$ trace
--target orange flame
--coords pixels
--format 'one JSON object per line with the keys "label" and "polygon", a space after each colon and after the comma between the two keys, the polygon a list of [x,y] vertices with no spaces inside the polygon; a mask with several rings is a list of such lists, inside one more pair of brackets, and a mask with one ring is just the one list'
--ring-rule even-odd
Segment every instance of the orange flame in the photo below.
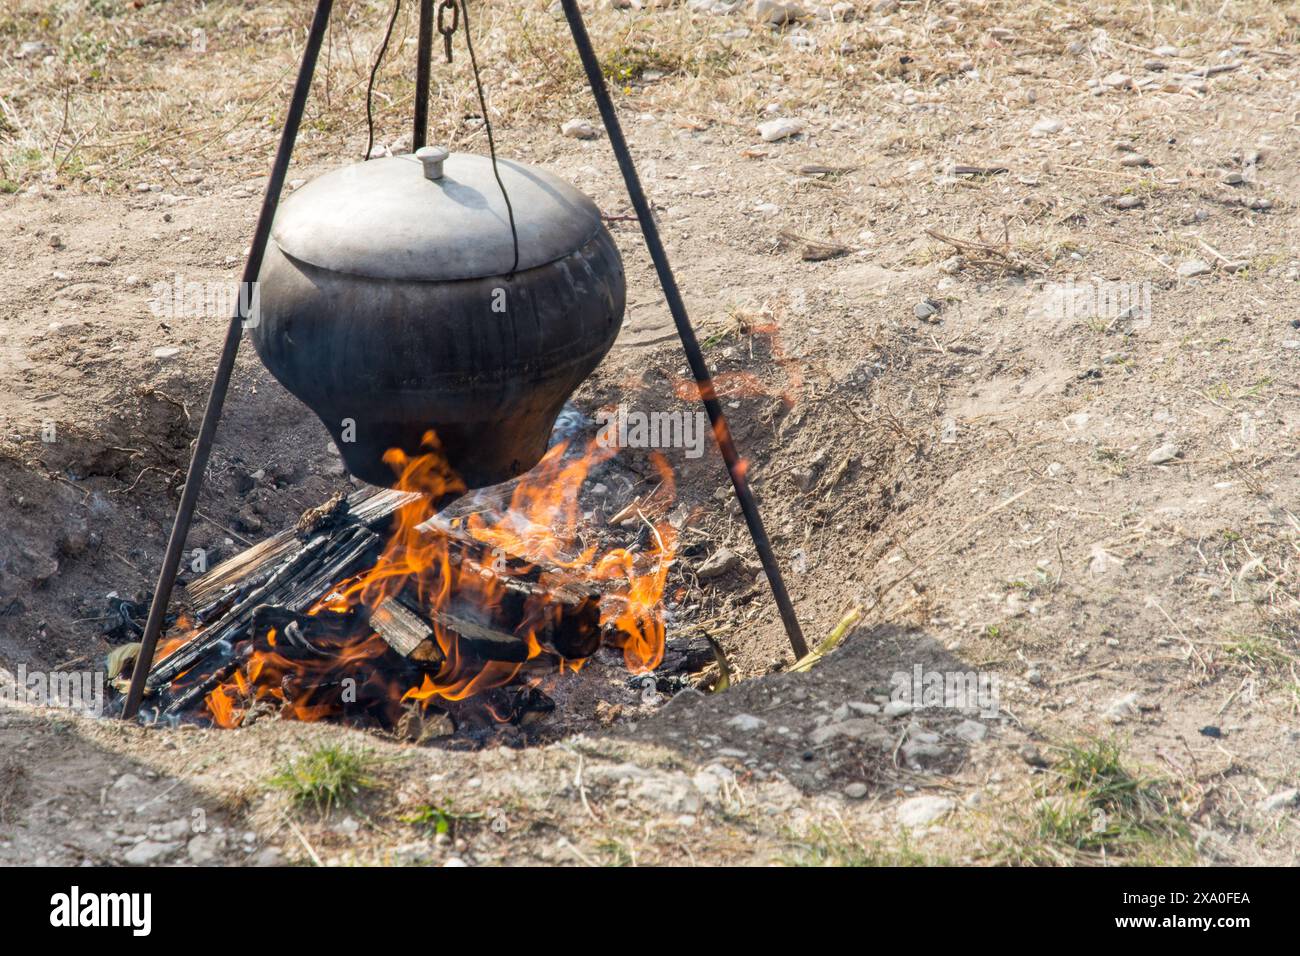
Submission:
{"label": "orange flame", "polygon": [[[592,439],[581,454],[569,456],[564,443],[553,447],[533,470],[517,482],[506,509],[486,507],[450,522],[436,513],[448,497],[467,490],[448,465],[433,431],[425,435],[426,452],[413,457],[393,448],[384,457],[398,476],[397,489],[419,494],[397,511],[391,536],[375,566],[338,584],[307,611],[310,616],[358,614],[371,611],[398,595],[422,610],[444,659],[436,673],[423,673],[418,686],[375,686],[384,679],[364,668],[390,652],[387,643],[368,626],[325,658],[300,659],[282,648],[273,629],[264,636],[242,667],[205,697],[208,711],[218,727],[238,727],[253,699],[277,704],[282,716],[311,721],[341,713],[344,703],[333,688],[351,677],[354,694],[369,693],[399,705],[407,701],[461,700],[520,679],[535,681],[541,673],[577,672],[584,660],[568,660],[539,640],[539,630],[560,615],[547,587],[580,583],[601,590],[600,625],[635,673],[653,669],[663,658],[662,598],[677,545],[672,525],[644,518],[653,544],[643,553],[620,548],[601,553],[597,545],[582,543],[578,493],[591,469],[617,453]],[[439,618],[453,601],[487,611],[499,608],[512,578],[530,575],[542,586],[530,592],[513,635],[522,645],[523,662],[484,661],[474,656]],[[672,472],[661,455],[652,457],[661,482],[653,500],[665,513],[675,494]]]}

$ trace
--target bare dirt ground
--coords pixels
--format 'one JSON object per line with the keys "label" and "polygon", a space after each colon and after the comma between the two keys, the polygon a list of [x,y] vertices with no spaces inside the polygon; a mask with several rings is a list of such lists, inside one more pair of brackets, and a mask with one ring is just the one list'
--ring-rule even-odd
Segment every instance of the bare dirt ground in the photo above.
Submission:
{"label": "bare dirt ground", "polygon": [[[1293,863],[1300,843],[1300,576],[1298,172],[1300,15],[1286,3],[849,2],[773,28],[731,0],[601,4],[588,17],[708,358],[735,388],[726,400],[807,635],[819,641],[855,606],[862,614],[838,648],[798,674],[715,452],[673,459],[680,500],[702,512],[673,577],[670,634],[709,630],[724,645],[738,681],[726,692],[627,702],[586,730],[543,746],[462,752],[407,745],[334,725],[267,720],[237,731],[136,727],[13,703],[0,704],[0,863],[129,863]],[[0,291],[0,662],[9,672],[102,667],[106,595],[147,593],[156,571],[225,320],[150,312],[154,283],[237,278],[310,12],[308,4],[5,1],[0,17]],[[595,116],[561,18],[543,3],[484,2],[473,24],[502,154],[549,167],[591,195],[609,217],[629,271],[629,313],[619,345],[575,400],[586,412],[618,400],[646,409],[689,408],[673,391],[686,371],[606,141],[565,138],[562,122]],[[321,426],[244,350],[190,544],[229,555],[349,484]],[[365,151],[364,87],[389,7],[339,4],[290,177],[304,181]],[[487,149],[465,58],[435,68],[435,138],[455,149]],[[996,678],[994,711],[900,704],[890,678],[915,670]],[[410,111],[414,21],[404,8],[376,97],[377,143],[399,145]],[[692,572],[722,546],[744,559],[729,575],[699,582]],[[758,124],[795,120],[794,134],[765,142]]]}

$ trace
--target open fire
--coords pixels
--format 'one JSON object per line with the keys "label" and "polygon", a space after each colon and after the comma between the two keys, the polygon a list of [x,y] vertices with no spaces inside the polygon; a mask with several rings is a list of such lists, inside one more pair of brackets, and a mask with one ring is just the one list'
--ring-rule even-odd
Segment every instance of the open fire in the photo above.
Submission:
{"label": "open fire", "polygon": [[619,515],[620,525],[597,530],[579,506],[579,491],[617,450],[565,440],[553,446],[539,465],[514,483],[469,494],[447,465],[431,431],[419,456],[391,450],[385,459],[399,477],[395,490],[359,493],[306,515],[296,534],[282,535],[217,568],[190,588],[198,593],[196,618],[166,643],[149,679],[153,702],[162,717],[204,717],[219,727],[236,727],[265,713],[306,721],[340,717],[389,729],[444,713],[471,699],[495,721],[516,721],[531,708],[545,707],[545,689],[567,672],[576,672],[601,646],[619,648],[629,671],[642,674],[658,666],[664,654],[663,596],[676,548],[676,530],[663,516],[674,498],[673,476],[662,456],[652,455],[651,491]]}

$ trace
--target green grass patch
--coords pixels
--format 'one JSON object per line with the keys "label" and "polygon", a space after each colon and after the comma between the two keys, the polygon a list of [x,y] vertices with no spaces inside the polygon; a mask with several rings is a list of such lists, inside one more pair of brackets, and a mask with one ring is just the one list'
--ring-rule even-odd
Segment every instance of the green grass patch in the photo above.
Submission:
{"label": "green grass patch", "polygon": [[681,71],[684,63],[680,57],[652,48],[634,45],[628,45],[616,49],[605,57],[602,66],[602,71],[609,82],[622,85],[639,80],[648,72],[657,72],[666,76]]}
{"label": "green grass patch", "polygon": [[1295,661],[1295,657],[1289,653],[1279,638],[1261,634],[1240,634],[1231,636],[1222,645],[1224,654],[1231,664],[1252,674],[1268,674],[1283,671]]}
{"label": "green grass patch", "polygon": [[1041,789],[1042,800],[1033,817],[1034,835],[1040,843],[1059,850],[1134,858],[1143,862],[1185,862],[1190,851],[1190,830],[1161,782],[1129,770],[1124,764],[1121,745],[1116,741],[1093,740],[1061,747],[1061,756],[1049,772],[1049,782]]}
{"label": "green grass patch", "polygon": [[379,782],[372,776],[373,759],[364,753],[334,745],[326,745],[292,761],[268,782],[270,787],[288,794],[295,805],[300,808],[312,807],[323,816],[335,809],[352,806],[364,793],[377,787]]}
{"label": "green grass patch", "polygon": [[432,804],[423,804],[416,807],[412,813],[405,815],[399,819],[403,822],[431,830],[435,835],[443,834],[454,838],[456,830],[461,824],[481,820],[485,815],[481,812],[467,812],[455,810],[449,802],[445,807]]}

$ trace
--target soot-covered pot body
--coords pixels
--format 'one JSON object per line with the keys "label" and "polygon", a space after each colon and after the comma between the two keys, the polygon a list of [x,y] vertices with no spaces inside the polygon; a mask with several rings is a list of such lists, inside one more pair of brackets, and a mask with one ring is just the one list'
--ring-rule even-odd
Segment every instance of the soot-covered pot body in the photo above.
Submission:
{"label": "soot-covered pot body", "polygon": [[425,452],[424,435],[434,431],[450,466],[471,489],[508,480],[538,463],[562,404],[608,352],[619,330],[626,304],[622,261],[592,201],[546,171],[505,161],[498,166],[515,212],[520,261],[513,273],[514,252],[506,206],[487,158],[457,153],[435,165],[424,155],[376,160],[328,173],[288,198],[276,222],[260,275],[258,316],[251,333],[260,358],[283,385],[316,412],[333,436],[351,474],[373,484],[392,485],[396,475],[383,456],[394,447],[414,456]]}

